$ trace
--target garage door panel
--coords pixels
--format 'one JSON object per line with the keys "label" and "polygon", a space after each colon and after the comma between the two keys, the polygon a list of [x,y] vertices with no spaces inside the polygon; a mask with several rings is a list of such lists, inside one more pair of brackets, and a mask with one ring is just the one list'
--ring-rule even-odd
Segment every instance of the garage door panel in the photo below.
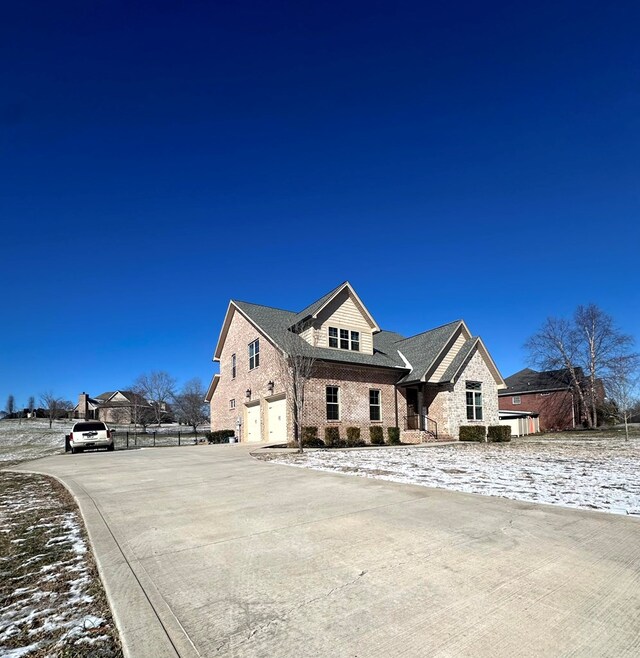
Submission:
{"label": "garage door panel", "polygon": [[287,441],[286,418],[286,399],[268,402],[268,437],[269,441]]}
{"label": "garage door panel", "polygon": [[260,405],[256,405],[246,408],[246,442],[261,442],[261,424]]}

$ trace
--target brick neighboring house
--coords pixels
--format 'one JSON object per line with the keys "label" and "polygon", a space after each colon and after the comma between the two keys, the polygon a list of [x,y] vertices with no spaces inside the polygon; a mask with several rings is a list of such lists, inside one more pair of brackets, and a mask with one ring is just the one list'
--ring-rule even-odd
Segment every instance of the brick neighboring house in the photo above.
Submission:
{"label": "brick neighboring house", "polygon": [[104,392],[95,398],[91,398],[86,392],[79,394],[78,404],[73,408],[73,417],[77,419],[86,419],[99,420],[109,423],[131,424],[141,419],[142,415],[151,416],[152,406],[141,396],[131,391],[118,391]]}
{"label": "brick neighboring house", "polygon": [[213,358],[220,366],[220,373],[213,376],[207,395],[211,408],[211,429],[234,429],[244,442],[293,440],[293,421],[291,405],[287,403],[286,386],[279,375],[279,355],[294,341],[297,351],[303,351],[316,359],[314,374],[308,382],[303,422],[305,426],[316,426],[322,439],[326,427],[338,427],[342,438],[346,437],[346,427],[360,427],[362,439],[369,440],[369,427],[399,427],[404,443],[457,438],[460,424],[498,425],[498,390],[506,385],[481,339],[472,335],[462,319],[408,338],[397,333],[381,330],[349,283],[345,282],[299,313],[233,300],[229,303]]}
{"label": "brick neighboring house", "polygon": [[[572,429],[581,424],[584,417],[579,398],[572,386],[569,371],[565,369],[540,372],[526,368],[505,379],[507,388],[499,392],[499,407],[501,411],[535,412],[539,414],[539,425],[541,431]],[[583,371],[577,367],[576,372],[579,380],[584,380]]]}

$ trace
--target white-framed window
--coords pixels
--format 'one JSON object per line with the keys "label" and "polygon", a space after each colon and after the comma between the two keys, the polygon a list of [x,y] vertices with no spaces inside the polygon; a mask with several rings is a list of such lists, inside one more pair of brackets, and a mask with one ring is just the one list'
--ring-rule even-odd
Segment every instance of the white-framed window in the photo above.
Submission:
{"label": "white-framed window", "polygon": [[335,386],[326,386],[326,416],[327,420],[340,420],[340,398],[339,387]]}
{"label": "white-framed window", "polygon": [[346,350],[359,351],[360,349],[360,332],[336,327],[328,327],[328,344],[330,348]]}
{"label": "white-framed window", "polygon": [[259,358],[260,356],[259,351],[260,347],[258,338],[248,345],[249,353],[249,370],[259,367]]}
{"label": "white-framed window", "polygon": [[236,355],[234,352],[231,357],[231,375],[232,379],[236,379]]}
{"label": "white-framed window", "polygon": [[470,381],[466,381],[466,398],[467,420],[483,420],[483,415],[481,382]]}
{"label": "white-framed window", "polygon": [[229,402],[229,409],[233,410],[234,409],[236,408],[236,400],[234,399],[230,399]]}
{"label": "white-framed window", "polygon": [[520,405],[521,403],[521,396],[513,396],[512,399],[512,404],[516,405]]}
{"label": "white-framed window", "polygon": [[370,421],[381,421],[381,394],[380,390],[370,389],[369,394]]}
{"label": "white-framed window", "polygon": [[551,395],[551,393],[547,392],[545,393],[540,393],[540,397],[545,397]]}

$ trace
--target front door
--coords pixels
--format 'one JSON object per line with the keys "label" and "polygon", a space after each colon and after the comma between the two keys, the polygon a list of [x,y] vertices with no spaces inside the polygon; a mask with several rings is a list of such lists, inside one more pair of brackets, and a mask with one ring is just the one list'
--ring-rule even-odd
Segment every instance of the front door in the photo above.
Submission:
{"label": "front door", "polygon": [[418,390],[414,388],[408,388],[406,392],[407,394],[407,429],[419,429],[419,417],[418,394]]}

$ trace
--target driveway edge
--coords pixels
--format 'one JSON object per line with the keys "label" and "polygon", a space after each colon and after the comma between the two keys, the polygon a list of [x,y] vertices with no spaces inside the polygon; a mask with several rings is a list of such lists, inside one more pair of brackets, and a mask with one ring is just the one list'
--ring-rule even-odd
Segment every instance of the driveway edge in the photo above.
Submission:
{"label": "driveway edge", "polygon": [[91,546],[100,576],[120,638],[124,655],[128,658],[137,658],[148,655],[157,658],[196,658],[200,656],[188,635],[148,576],[144,568],[122,541],[118,540],[99,506],[80,484],[72,479],[65,480],[44,471],[11,468],[2,470],[43,475],[56,479],[71,493],[79,508]]}

